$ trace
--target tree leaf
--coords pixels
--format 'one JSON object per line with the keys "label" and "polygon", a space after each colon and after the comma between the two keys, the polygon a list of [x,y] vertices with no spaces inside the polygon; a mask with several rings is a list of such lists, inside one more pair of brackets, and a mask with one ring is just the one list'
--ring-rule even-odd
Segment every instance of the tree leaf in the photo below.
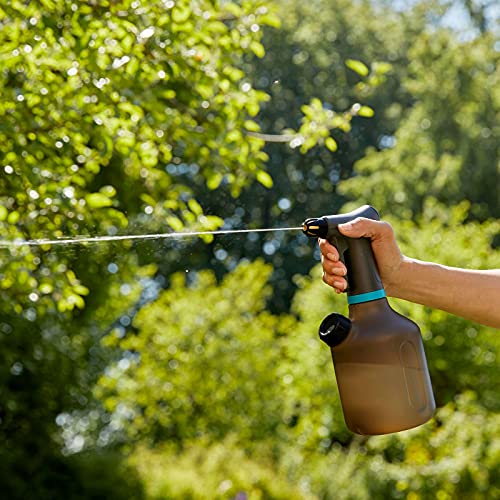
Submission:
{"label": "tree leaf", "polygon": [[337,143],[332,137],[328,137],[325,141],[325,144],[328,149],[333,152],[337,151],[338,147]]}
{"label": "tree leaf", "polygon": [[260,43],[256,41],[254,41],[250,43],[250,48],[255,55],[260,58],[264,57],[265,53],[265,51],[264,46]]}
{"label": "tree leaf", "polygon": [[203,210],[200,204],[194,199],[190,199],[188,202],[188,206],[191,211],[192,212],[196,215],[198,216],[203,214]]}
{"label": "tree leaf", "polygon": [[358,116],[367,117],[373,117],[375,113],[373,109],[371,107],[367,106],[361,106],[357,113]]}
{"label": "tree leaf", "polygon": [[262,170],[259,170],[256,175],[256,178],[258,182],[267,188],[271,188],[273,185],[273,181],[271,176],[266,172]]}
{"label": "tree leaf", "polygon": [[90,208],[102,208],[111,206],[113,202],[109,197],[102,193],[91,193],[87,195],[85,197],[87,204]]}
{"label": "tree leaf", "polygon": [[360,75],[364,77],[368,75],[369,71],[368,67],[365,64],[358,60],[352,59],[347,59],[345,63],[347,67]]}
{"label": "tree leaf", "polygon": [[220,184],[222,182],[223,176],[221,173],[217,172],[212,172],[214,173],[210,174],[207,180],[207,187],[211,190],[215,190]]}

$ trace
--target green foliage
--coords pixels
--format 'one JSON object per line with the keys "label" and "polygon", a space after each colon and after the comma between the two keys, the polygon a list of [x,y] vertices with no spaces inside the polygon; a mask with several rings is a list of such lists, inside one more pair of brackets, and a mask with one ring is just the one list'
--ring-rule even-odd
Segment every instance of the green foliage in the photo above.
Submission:
{"label": "green foliage", "polygon": [[[296,227],[305,217],[337,212],[346,200],[337,190],[338,183],[351,176],[353,164],[363,156],[368,146],[379,148],[382,141],[393,135],[402,116],[406,114],[413,101],[401,84],[407,73],[409,62],[408,51],[415,39],[425,29],[427,11],[395,11],[388,6],[383,7],[377,2],[343,0],[275,1],[277,14],[282,21],[280,29],[265,28],[262,42],[266,49],[265,57],[248,59],[244,67],[255,87],[271,95],[253,121],[258,123],[263,133],[278,136],[272,139],[286,142],[266,142],[265,150],[269,157],[266,170],[272,177],[273,187],[268,190],[256,183],[249,184],[238,199],[207,193],[200,189],[195,190],[214,214],[224,216],[227,224],[236,227]],[[266,233],[234,244],[216,241],[207,264],[220,275],[228,271],[241,258],[253,259],[262,256],[276,268],[270,281],[279,292],[273,296],[271,306],[274,311],[287,311],[294,293],[293,274],[307,274],[312,266],[312,247],[307,240],[293,233],[280,235]],[[345,66],[348,59],[362,60],[370,72],[364,78]],[[193,265],[193,256],[178,254],[179,269]],[[193,253],[206,263],[205,248],[192,245]],[[220,249],[224,250],[226,257],[213,256]],[[171,273],[170,264],[159,271]],[[229,189],[221,184],[221,191],[229,193]]]}
{"label": "green foliage", "polygon": [[294,134],[294,137],[290,143],[291,147],[297,147],[299,144],[301,153],[307,153],[311,148],[324,143],[331,152],[335,152],[338,148],[336,141],[329,135],[333,129],[338,129],[348,133],[351,129],[351,121],[354,116],[361,116],[370,117],[374,115],[374,111],[367,106],[362,106],[358,103],[354,104],[349,111],[341,113],[336,113],[333,111],[325,108],[319,99],[313,98],[309,105],[303,105],[301,109],[304,115],[298,133],[291,130],[287,132]]}
{"label": "green foliage", "polygon": [[[112,451],[85,453],[66,457],[43,454],[27,458],[23,455],[27,450],[18,450],[15,463],[9,463],[8,459],[12,458],[12,453],[6,456],[0,455],[2,462],[2,469],[0,473],[3,495],[10,500],[20,500],[28,498],[64,498],[70,500],[83,500],[103,498],[112,500],[127,499],[140,500],[146,497],[141,479],[135,467],[128,463],[123,455]],[[23,479],[29,476],[29,482]]]}
{"label": "green foliage", "polygon": [[[224,181],[235,195],[264,168],[262,142],[239,131],[258,126],[250,120],[267,96],[253,88],[241,68],[243,54],[251,48],[258,51],[262,25],[277,23],[263,2],[152,2],[142,5],[127,0],[108,2],[29,1],[13,1],[0,5],[0,159],[0,232],[3,240],[54,238],[88,233],[109,235],[130,231],[188,227],[214,229],[224,221],[204,212],[193,196],[192,182],[183,182],[181,171],[198,173],[197,182],[206,190]],[[56,417],[64,412],[90,411],[92,383],[108,361],[97,347],[99,338],[119,320],[127,325],[157,267],[128,241],[120,244],[63,248],[21,246],[0,248],[0,430],[3,475],[23,481],[29,476],[31,456],[37,456],[41,464],[59,460],[62,439]],[[28,462],[25,472],[15,464]]]}
{"label": "green foliage", "polygon": [[210,498],[219,499],[233,499],[243,495],[250,500],[267,499],[308,499],[309,495],[300,494],[300,490],[279,471],[276,466],[265,454],[261,455],[249,456],[230,437],[216,444],[208,444],[202,440],[187,443],[184,450],[180,452],[164,447],[154,450],[142,447],[134,450],[128,462],[136,468],[146,487],[147,498],[153,500],[168,498],[179,498],[200,499]]}
{"label": "green foliage", "polygon": [[[216,228],[220,226],[296,226],[306,216],[338,211],[347,196],[357,204],[371,202],[393,223],[403,251],[410,256],[462,267],[500,268],[499,251],[491,245],[498,230],[498,214],[498,52],[493,35],[484,29],[468,42],[437,26],[428,29],[428,14],[444,8],[429,0],[397,13],[384,2],[346,1],[275,2],[279,18],[262,2],[177,2],[84,1],[73,4],[62,0],[22,2],[15,0],[0,7],[0,230],[3,240],[73,235]],[[189,242],[132,242],[64,247],[0,247],[0,477],[3,495],[9,498],[265,498],[439,499],[499,497],[498,336],[493,330],[423,307],[391,299],[393,306],[420,324],[439,409],[434,419],[418,429],[383,437],[354,437],[344,425],[329,352],[315,334],[321,317],[334,309],[345,312],[345,299],[321,283],[319,266],[307,277],[314,245],[301,236],[268,233],[263,238]],[[255,134],[288,130],[296,136],[295,148],[262,142]],[[296,284],[291,317],[270,312],[287,309]],[[264,251],[274,270],[260,260],[248,263]]]}
{"label": "green foliage", "polygon": [[370,199],[373,204],[385,212],[399,213],[402,218],[416,217],[421,212],[428,196],[443,203],[455,204],[466,198],[472,203],[471,216],[484,220],[489,217],[499,217],[500,209],[498,144],[499,140],[498,115],[500,108],[500,53],[495,48],[493,34],[485,34],[470,41],[458,41],[453,33],[441,30],[436,33],[423,33],[415,42],[409,54],[411,60],[408,77],[402,82],[415,101],[415,105],[403,120],[394,137],[396,146],[379,152],[372,149],[356,166],[354,176],[342,185],[341,193],[355,198]]}
{"label": "green foliage", "polygon": [[107,368],[96,389],[97,396],[103,400],[105,409],[112,414],[111,421],[118,422],[129,436],[157,442],[170,441],[182,444],[185,440],[204,435],[214,440],[235,431],[246,444],[274,433],[280,423],[281,399],[276,397],[281,380],[280,337],[294,325],[290,318],[273,316],[265,311],[265,300],[270,292],[267,281],[271,268],[256,260],[253,264],[241,264],[217,285],[214,274],[209,271],[199,272],[187,286],[185,273],[172,276],[171,286],[153,302],[143,307],[134,320],[135,333],[131,333],[120,340],[112,333],[102,340],[108,346],[118,345],[123,352],[123,358]]}
{"label": "green foliage", "polygon": [[362,76],[367,76],[369,72],[369,70],[367,66],[362,62],[357,60],[351,59],[347,59],[345,63],[347,67]]}
{"label": "green foliage", "polygon": [[[404,498],[414,500],[469,498],[473,499],[496,498],[500,493],[499,472],[498,437],[500,421],[497,415],[485,411],[475,400],[473,393],[466,393],[437,411],[435,418],[430,423],[415,429],[391,435],[366,438],[356,438],[346,450],[337,445],[326,455],[295,456],[296,470],[319,498],[337,498],[341,500],[375,500]],[[292,457],[286,457],[292,462]]]}
{"label": "green foliage", "polygon": [[[329,351],[316,337],[319,319],[333,310],[346,311],[346,301],[321,282],[317,267],[310,278],[296,278],[300,289],[293,303],[298,322],[276,318],[263,311],[268,269],[259,263],[241,265],[217,286],[211,273],[201,273],[189,287],[182,275],[175,278],[170,289],[139,313],[135,325],[138,331],[118,343],[125,353],[136,353],[135,362],[118,362],[100,382],[98,392],[112,408],[114,400],[132,411],[120,424],[135,438],[159,444],[166,441],[171,445],[154,452],[140,448],[132,459],[142,474],[150,474],[148,494],[151,498],[188,496],[202,498],[201,483],[212,496],[226,498],[241,491],[253,496],[257,488],[271,498],[294,494],[301,498],[436,498],[455,498],[459,493],[480,499],[485,492],[498,492],[498,460],[496,443],[499,421],[490,411],[496,409],[497,382],[495,360],[500,347],[494,331],[443,313],[399,301],[392,305],[418,322],[422,330],[436,398],[441,407],[433,420],[420,428],[385,437],[355,438],[345,429]],[[499,251],[487,251],[498,224],[463,223],[468,207],[462,206],[449,211],[436,204],[429,205],[419,224],[393,221],[406,254],[425,253],[430,260],[477,268],[498,266]],[[298,490],[285,481],[277,490],[267,490],[267,470],[282,470]],[[223,446],[210,444],[227,437]],[[467,248],[466,252],[457,255],[456,248]],[[442,245],[432,240],[439,233]],[[105,343],[116,343],[112,335]]]}

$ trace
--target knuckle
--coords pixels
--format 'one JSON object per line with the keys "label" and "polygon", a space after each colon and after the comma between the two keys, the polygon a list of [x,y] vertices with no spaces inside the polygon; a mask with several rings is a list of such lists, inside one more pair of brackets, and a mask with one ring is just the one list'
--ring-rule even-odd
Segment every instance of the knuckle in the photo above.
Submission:
{"label": "knuckle", "polygon": [[326,240],[318,240],[319,242],[319,248],[321,253],[326,256],[327,252],[328,254],[327,249]]}
{"label": "knuckle", "polygon": [[352,221],[352,224],[358,226],[362,227],[364,225],[370,220],[364,217],[358,217]]}
{"label": "knuckle", "polygon": [[380,231],[385,235],[393,235],[394,233],[394,231],[391,224],[386,221],[380,221]]}
{"label": "knuckle", "polygon": [[333,286],[333,280],[331,275],[325,272],[323,274],[323,279],[324,283],[325,283],[330,286]]}

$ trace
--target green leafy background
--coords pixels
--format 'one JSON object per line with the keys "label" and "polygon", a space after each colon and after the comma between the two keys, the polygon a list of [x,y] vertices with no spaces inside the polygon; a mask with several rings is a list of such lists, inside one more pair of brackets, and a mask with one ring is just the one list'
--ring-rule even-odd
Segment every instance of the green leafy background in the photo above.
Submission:
{"label": "green leafy background", "polygon": [[500,268],[499,233],[500,56],[498,14],[488,2],[419,0],[408,7],[398,2],[358,0],[177,1],[14,0],[0,7],[0,476],[5,499],[43,498],[408,499],[500,498],[499,332],[426,307],[390,299],[392,307],[415,320],[421,328],[438,409],[432,421],[416,429],[387,436],[363,437],[350,434],[344,423],[329,353],[316,337],[318,323],[330,311],[346,312],[346,301],[322,283],[317,247],[298,231],[181,239],[129,240],[96,244],[31,246],[25,240],[236,228],[297,227],[305,217],[339,212],[371,202],[394,227],[402,251],[409,256],[459,267],[483,269]]}

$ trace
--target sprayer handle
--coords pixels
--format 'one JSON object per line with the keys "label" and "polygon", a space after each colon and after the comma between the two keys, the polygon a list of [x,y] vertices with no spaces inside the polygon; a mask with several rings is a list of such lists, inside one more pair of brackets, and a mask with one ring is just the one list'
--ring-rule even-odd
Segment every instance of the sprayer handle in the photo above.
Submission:
{"label": "sprayer handle", "polygon": [[371,245],[370,239],[364,237],[360,238],[349,238],[342,235],[334,238],[329,235],[328,239],[338,249],[340,259],[346,267],[347,271],[347,277],[348,287],[345,289],[349,297],[368,294],[383,290],[383,285],[380,277]]}
{"label": "sprayer handle", "polygon": [[368,218],[374,220],[380,220],[379,214],[373,206],[365,205],[355,210],[345,214],[328,215],[323,217],[306,219],[303,224],[303,233],[310,237],[325,238],[338,249],[340,258],[347,268],[348,296],[354,296],[361,295],[361,299],[382,295],[383,287],[378,271],[374,255],[371,246],[371,241],[367,238],[349,238],[341,234],[338,229],[338,225],[349,222],[358,217]]}

